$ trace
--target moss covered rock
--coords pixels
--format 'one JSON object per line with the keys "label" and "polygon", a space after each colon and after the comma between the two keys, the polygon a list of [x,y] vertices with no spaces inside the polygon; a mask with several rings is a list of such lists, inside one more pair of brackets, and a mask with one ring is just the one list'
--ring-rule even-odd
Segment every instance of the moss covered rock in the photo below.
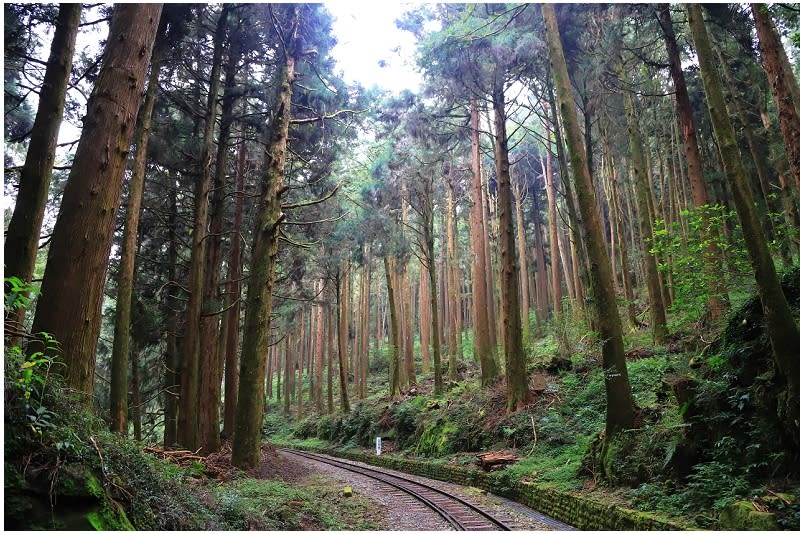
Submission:
{"label": "moss covered rock", "polygon": [[452,452],[451,441],[454,436],[458,433],[458,427],[455,423],[439,419],[432,425],[428,425],[423,431],[416,448],[416,453],[423,456],[436,457],[444,455]]}
{"label": "moss covered rock", "polygon": [[737,501],[723,510],[720,515],[720,526],[725,529],[732,530],[752,530],[767,531],[778,530],[778,524],[775,515],[771,513],[758,511],[752,503],[748,501]]}

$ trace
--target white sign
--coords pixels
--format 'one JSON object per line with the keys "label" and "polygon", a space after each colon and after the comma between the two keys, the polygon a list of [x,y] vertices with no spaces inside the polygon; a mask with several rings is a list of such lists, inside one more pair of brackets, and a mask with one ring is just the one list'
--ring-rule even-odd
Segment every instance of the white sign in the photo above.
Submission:
{"label": "white sign", "polygon": [[376,440],[376,455],[381,455],[382,447],[382,439],[381,437],[377,437]]}

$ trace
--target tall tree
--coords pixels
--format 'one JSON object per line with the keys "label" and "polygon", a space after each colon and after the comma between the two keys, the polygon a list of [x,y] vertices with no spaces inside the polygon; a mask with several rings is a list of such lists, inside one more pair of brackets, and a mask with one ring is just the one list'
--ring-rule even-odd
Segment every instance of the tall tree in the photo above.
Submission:
{"label": "tall tree", "polygon": [[473,328],[474,348],[481,366],[481,383],[485,386],[489,385],[499,376],[493,347],[490,342],[489,329],[494,327],[489,324],[487,287],[486,274],[491,267],[485,252],[485,245],[480,146],[480,118],[477,103],[473,98],[470,102],[471,169],[472,173],[470,185],[470,236],[472,251],[472,288],[474,317]]}
{"label": "tall tree", "polygon": [[284,26],[279,29],[284,46],[279,52],[283,62],[279,74],[265,156],[266,166],[263,173],[255,223],[240,364],[240,379],[232,457],[232,464],[241,467],[253,467],[259,462],[260,440],[264,409],[264,383],[266,368],[265,356],[268,343],[272,305],[272,291],[275,279],[275,265],[278,249],[279,227],[285,216],[281,208],[282,197],[293,88],[296,76],[296,63],[303,53],[298,29],[300,22],[300,6],[287,5],[269,7],[271,13],[280,10],[285,17]]}
{"label": "tall tree", "polygon": [[[631,154],[639,221],[646,281],[648,289],[653,339],[656,345],[663,345],[666,340],[667,331],[665,307],[662,297],[656,258],[650,251],[653,235],[652,225],[655,214],[648,208],[648,192],[650,188],[650,182],[647,176],[647,168],[642,147],[642,138],[638,124],[639,119],[631,91],[626,86],[622,90]],[[625,67],[620,64],[619,71],[620,77],[624,85],[628,85]]]}
{"label": "tall tree", "polygon": [[796,88],[797,82],[793,72],[782,59],[781,54],[785,57],[785,52],[779,36],[765,4],[751,4],[752,12],[763,60],[764,68],[767,74],[778,114],[778,122],[783,138],[790,167],[796,179],[800,184],[800,102],[795,101],[797,97],[792,90],[792,83]]}
{"label": "tall tree", "polygon": [[573,171],[574,185],[579,207],[586,233],[586,247],[591,268],[593,302],[597,311],[597,322],[602,348],[607,403],[604,448],[608,452],[607,444],[619,433],[626,429],[633,428],[636,411],[627,371],[622,334],[622,327],[612,283],[609,260],[593,186],[589,172],[585,151],[580,132],[575,103],[563,51],[555,10],[553,4],[543,4],[542,9],[553,77]]}
{"label": "tall tree", "polygon": [[525,354],[522,343],[522,328],[520,316],[519,275],[517,267],[513,218],[512,192],[508,151],[508,139],[506,131],[505,73],[497,69],[492,95],[494,118],[495,152],[495,163],[498,186],[497,193],[499,220],[499,239],[502,274],[501,280],[503,309],[503,334],[507,388],[506,410],[510,412],[522,409],[529,397],[528,380]]}
{"label": "tall tree", "polygon": [[[32,281],[41,228],[51,181],[58,134],[62,120],[80,19],[81,4],[64,3],[60,5],[55,25],[55,31],[39,97],[39,102],[24,163],[21,171],[15,207],[6,232],[4,246],[4,277],[15,276],[28,283]],[[20,308],[10,319],[17,324],[22,324],[24,309]],[[12,330],[18,326],[11,324]]]}
{"label": "tall tree", "polygon": [[[110,402],[111,408],[111,431],[127,436],[128,388],[128,355],[130,348],[131,304],[132,300],[137,239],[144,185],[151,120],[157,94],[163,44],[165,40],[158,36],[159,42],[155,44],[151,61],[151,69],[144,104],[140,111],[135,142],[136,149],[129,189],[121,247],[117,286],[117,304],[115,312],[114,335],[111,362]],[[159,28],[159,36],[164,36],[167,17],[162,16]]]}
{"label": "tall tree", "polygon": [[800,345],[800,332],[793,318],[770,255],[764,230],[759,220],[746,177],[731,121],[726,111],[720,76],[716,69],[715,61],[700,4],[686,4],[691,32],[697,54],[711,120],[726,176],[731,188],[745,243],[754,272],[758,291],[764,312],[767,331],[772,348],[775,367],[785,382],[786,392],[778,409],[778,415],[786,431],[796,445],[800,445],[800,360],[797,356],[797,349]]}
{"label": "tall tree", "polygon": [[[673,81],[676,103],[675,107],[682,127],[682,144],[693,201],[696,207],[705,206],[710,203],[706,184],[703,173],[694,121],[684,74],[681,65],[680,53],[675,35],[670,12],[669,4],[659,4],[655,7],[664,37],[671,76]],[[707,220],[701,231],[709,245],[708,253],[704,259],[704,264],[710,285],[709,306],[712,319],[716,319],[722,316],[728,306],[727,293],[723,277],[715,276],[714,271],[721,262],[721,253],[717,244],[717,240],[707,234],[710,224]],[[703,211],[703,217],[708,218],[707,212]]]}
{"label": "tall tree", "polygon": [[84,125],[53,232],[40,296],[33,324],[33,332],[47,332],[60,342],[59,358],[66,363],[65,376],[68,387],[91,396],[94,386],[95,355],[101,320],[101,308],[109,255],[121,193],[123,176],[145,80],[163,4],[116,4],[100,71],[88,103]]}
{"label": "tall tree", "polygon": [[219,95],[221,83],[220,76],[228,15],[231,5],[225,5],[218,16],[213,39],[213,54],[206,108],[199,166],[194,191],[194,214],[189,281],[188,285],[189,297],[186,307],[186,317],[181,365],[181,391],[178,426],[179,440],[185,447],[195,450],[199,445],[199,417],[201,329],[203,294],[207,256],[209,204],[208,196],[211,188],[213,147]]}

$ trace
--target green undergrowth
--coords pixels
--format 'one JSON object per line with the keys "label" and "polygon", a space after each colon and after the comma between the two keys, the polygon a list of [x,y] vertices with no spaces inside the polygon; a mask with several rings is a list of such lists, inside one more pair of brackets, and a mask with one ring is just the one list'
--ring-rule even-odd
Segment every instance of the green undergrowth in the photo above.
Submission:
{"label": "green undergrowth", "polygon": [[377,529],[381,526],[380,519],[375,513],[369,512],[371,502],[363,496],[344,497],[341,486],[321,477],[312,477],[298,484],[289,484],[283,481],[246,478],[236,480],[214,489],[218,513],[227,520],[227,525],[236,530],[366,530]]}
{"label": "green undergrowth", "polygon": [[[740,528],[763,524],[762,512],[776,528],[798,529],[800,520],[797,467],[800,461],[776,423],[775,404],[780,384],[776,384],[759,302],[753,294],[746,298],[739,296],[725,323],[700,335],[673,334],[665,347],[653,347],[647,329],[627,332],[628,370],[634,399],[640,411],[635,428],[623,433],[608,445],[613,451],[605,465],[593,464],[591,451],[604,437],[605,390],[597,341],[579,325],[564,324],[551,327],[544,337],[528,340],[530,374],[542,376],[546,387],[535,392],[529,405],[519,413],[505,414],[504,382],[481,389],[474,362],[459,364],[459,381],[440,397],[433,396],[429,377],[423,376],[414,391],[394,400],[378,394],[354,404],[350,414],[316,415],[297,423],[291,439],[309,446],[371,450],[377,436],[382,437],[384,454],[475,469],[477,453],[492,450],[511,450],[520,460],[496,473],[498,484],[509,487],[520,481],[530,481],[567,491],[607,495],[608,502],[674,517],[698,528]],[[800,319],[800,269],[784,275],[784,288],[792,306]],[[563,345],[554,338],[561,334],[571,350],[568,359],[558,352]],[[741,502],[755,503],[755,510],[747,516]]]}

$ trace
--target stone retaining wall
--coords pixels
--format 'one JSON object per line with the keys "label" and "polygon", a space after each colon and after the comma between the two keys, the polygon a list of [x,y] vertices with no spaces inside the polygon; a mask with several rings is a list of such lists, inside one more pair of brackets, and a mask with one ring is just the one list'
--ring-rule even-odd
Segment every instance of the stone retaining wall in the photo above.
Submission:
{"label": "stone retaining wall", "polygon": [[502,471],[487,473],[475,468],[467,469],[455,466],[410,460],[389,455],[378,456],[370,453],[308,447],[295,447],[396,470],[438,480],[476,487],[500,496],[513,500],[581,530],[683,530],[683,526],[653,514],[624,508],[599,502],[585,496],[530,482],[511,483]]}

